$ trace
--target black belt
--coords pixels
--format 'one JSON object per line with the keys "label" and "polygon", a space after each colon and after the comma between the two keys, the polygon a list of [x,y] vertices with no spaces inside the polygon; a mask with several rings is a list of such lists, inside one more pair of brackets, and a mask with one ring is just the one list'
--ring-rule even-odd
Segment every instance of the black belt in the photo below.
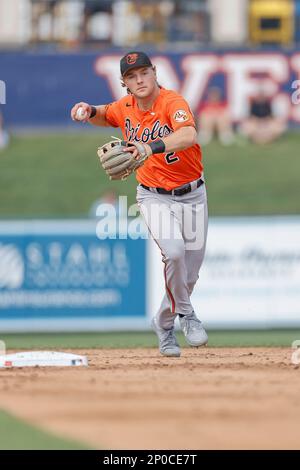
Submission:
{"label": "black belt", "polygon": [[205,182],[200,178],[195,182],[196,184],[194,188],[192,188],[192,184],[188,183],[181,187],[176,189],[170,190],[166,190],[163,188],[151,188],[142,184],[140,184],[143,188],[148,190],[151,191],[156,192],[160,194],[166,194],[178,196],[181,196],[190,192],[194,189],[198,188]]}

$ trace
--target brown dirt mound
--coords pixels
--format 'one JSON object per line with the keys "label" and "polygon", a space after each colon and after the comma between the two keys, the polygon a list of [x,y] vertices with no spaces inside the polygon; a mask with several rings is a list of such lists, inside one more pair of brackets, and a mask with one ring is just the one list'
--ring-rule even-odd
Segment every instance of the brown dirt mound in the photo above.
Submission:
{"label": "brown dirt mound", "polygon": [[63,436],[80,440],[95,448],[114,449],[275,449],[300,448],[299,424],[300,420],[300,369],[291,363],[291,350],[286,348],[204,348],[200,349],[184,349],[181,358],[162,358],[156,349],[112,350],[82,350],[77,352],[88,356],[91,366],[87,368],[41,368],[0,371],[0,407],[34,424]]}

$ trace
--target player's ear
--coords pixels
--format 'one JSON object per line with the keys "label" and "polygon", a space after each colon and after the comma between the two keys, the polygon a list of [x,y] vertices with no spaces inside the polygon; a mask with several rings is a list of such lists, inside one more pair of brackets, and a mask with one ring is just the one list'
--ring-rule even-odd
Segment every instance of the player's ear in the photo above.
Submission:
{"label": "player's ear", "polygon": [[156,79],[157,77],[156,66],[153,66],[152,69],[154,73]]}
{"label": "player's ear", "polygon": [[120,80],[121,86],[127,88],[127,94],[131,94],[131,91],[130,90],[125,83],[123,79],[123,77],[121,77]]}

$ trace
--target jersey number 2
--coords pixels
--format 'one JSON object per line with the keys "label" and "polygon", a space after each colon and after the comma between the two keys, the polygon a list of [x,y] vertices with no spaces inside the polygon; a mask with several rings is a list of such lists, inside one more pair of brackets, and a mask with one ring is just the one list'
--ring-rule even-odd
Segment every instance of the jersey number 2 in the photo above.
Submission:
{"label": "jersey number 2", "polygon": [[176,153],[172,152],[167,154],[166,153],[165,157],[167,164],[172,164],[178,161],[179,161],[179,157],[174,154]]}

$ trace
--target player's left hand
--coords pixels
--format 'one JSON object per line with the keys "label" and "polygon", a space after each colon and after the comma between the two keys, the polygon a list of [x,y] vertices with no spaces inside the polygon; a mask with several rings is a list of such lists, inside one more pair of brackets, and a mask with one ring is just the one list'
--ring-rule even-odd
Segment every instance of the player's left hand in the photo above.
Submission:
{"label": "player's left hand", "polygon": [[124,180],[132,173],[142,166],[152,152],[151,147],[150,146],[135,142],[127,143],[118,139],[107,143],[98,148],[98,155],[103,168],[111,180]]}
{"label": "player's left hand", "polygon": [[134,159],[138,160],[146,155],[148,157],[152,155],[152,151],[151,147],[147,144],[141,143],[140,142],[136,143],[131,142],[127,142],[127,146],[126,150],[123,151],[127,151],[131,152]]}

